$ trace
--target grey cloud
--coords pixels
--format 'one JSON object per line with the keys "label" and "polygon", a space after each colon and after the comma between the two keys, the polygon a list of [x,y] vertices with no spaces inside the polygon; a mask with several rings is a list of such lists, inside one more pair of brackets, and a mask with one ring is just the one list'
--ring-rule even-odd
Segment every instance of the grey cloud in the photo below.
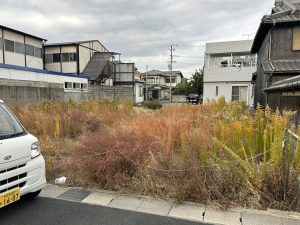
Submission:
{"label": "grey cloud", "polygon": [[137,67],[143,72],[147,64],[150,68],[167,69],[168,54],[168,45],[172,43],[178,44],[176,54],[190,57],[177,57],[175,67],[183,71],[187,77],[203,65],[204,48],[196,47],[192,49],[193,45],[202,45],[206,42],[243,39],[242,34],[255,33],[261,18],[265,14],[270,12],[275,0],[195,0],[104,0],[30,0],[26,1],[6,0],[1,3],[2,12],[0,18],[2,24],[46,38],[51,42],[91,39],[98,39],[110,50],[122,53],[122,59],[136,62]]}

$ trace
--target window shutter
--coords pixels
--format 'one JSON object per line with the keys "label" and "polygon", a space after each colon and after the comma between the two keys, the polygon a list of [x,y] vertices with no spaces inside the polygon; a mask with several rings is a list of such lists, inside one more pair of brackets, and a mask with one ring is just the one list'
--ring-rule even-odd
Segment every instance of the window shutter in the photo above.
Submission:
{"label": "window shutter", "polygon": [[294,26],[293,29],[293,50],[300,50],[300,26]]}

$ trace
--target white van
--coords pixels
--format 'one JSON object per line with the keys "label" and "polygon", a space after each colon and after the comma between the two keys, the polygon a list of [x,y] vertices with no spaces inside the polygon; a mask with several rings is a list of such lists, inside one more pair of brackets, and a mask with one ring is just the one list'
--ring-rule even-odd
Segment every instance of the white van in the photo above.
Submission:
{"label": "white van", "polygon": [[20,199],[20,197],[25,195],[33,198],[37,196],[46,184],[45,169],[45,162],[43,157],[41,154],[37,138],[28,133],[8,108],[4,104],[0,99],[0,208],[12,203]]}

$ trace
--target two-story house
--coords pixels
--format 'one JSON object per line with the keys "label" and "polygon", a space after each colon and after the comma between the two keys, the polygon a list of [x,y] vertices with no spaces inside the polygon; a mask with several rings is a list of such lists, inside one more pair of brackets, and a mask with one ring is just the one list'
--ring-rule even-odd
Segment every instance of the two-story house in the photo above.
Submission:
{"label": "two-story house", "polygon": [[141,74],[141,78],[145,83],[146,91],[148,91],[148,99],[169,99],[170,97],[170,86],[171,88],[171,92],[173,92],[176,87],[180,84],[184,82],[184,78],[182,73],[180,72],[182,71],[166,71],[152,70]]}
{"label": "two-story house", "polygon": [[299,86],[299,82],[300,78],[293,79],[294,76],[300,75],[300,4],[299,0],[276,0],[275,5],[270,15],[265,15],[262,19],[261,23],[255,37],[251,52],[254,54],[258,53],[258,63],[257,71],[253,76],[253,82],[255,85],[255,107],[258,103],[265,107],[269,105],[274,109],[278,108],[293,109],[300,109],[299,102],[299,91],[295,91]]}
{"label": "two-story house", "polygon": [[221,97],[225,97],[226,101],[245,101],[249,106],[253,106],[253,97],[251,79],[252,79],[252,75],[256,70],[256,55],[250,53],[251,48],[253,41],[251,40],[243,40],[239,41],[207,43],[206,46],[205,56],[204,75],[203,100],[205,102],[216,100]]}

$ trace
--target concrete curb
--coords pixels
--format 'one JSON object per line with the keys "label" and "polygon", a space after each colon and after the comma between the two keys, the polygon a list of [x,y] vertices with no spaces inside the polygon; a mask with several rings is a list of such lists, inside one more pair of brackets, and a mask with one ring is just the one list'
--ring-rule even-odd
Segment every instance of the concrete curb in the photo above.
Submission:
{"label": "concrete curb", "polygon": [[[145,213],[176,218],[200,222],[204,222],[213,224],[234,225],[300,225],[300,213],[294,212],[288,212],[268,209],[264,211],[252,209],[234,208],[224,211],[216,209],[211,206],[189,202],[185,202],[181,204],[155,199],[147,196],[133,195],[128,195],[120,194],[116,192],[92,189],[74,188],[58,186],[49,184],[41,193],[40,196],[44,197],[60,199],[72,201],[72,192],[75,196],[74,201],[81,202],[87,204],[97,205]],[[86,192],[80,200],[80,192]],[[64,196],[68,196],[68,198],[64,198]]]}

